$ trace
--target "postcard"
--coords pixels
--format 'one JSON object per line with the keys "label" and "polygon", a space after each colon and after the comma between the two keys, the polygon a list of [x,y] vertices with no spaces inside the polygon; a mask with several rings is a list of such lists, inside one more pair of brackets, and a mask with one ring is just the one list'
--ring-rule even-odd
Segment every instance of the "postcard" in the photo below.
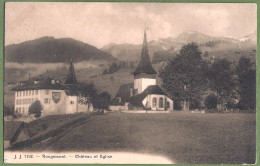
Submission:
{"label": "postcard", "polygon": [[253,3],[209,3],[111,2],[5,2],[4,77],[4,163],[8,163],[97,164],[254,164],[256,160],[256,78],[257,34],[257,5]]}

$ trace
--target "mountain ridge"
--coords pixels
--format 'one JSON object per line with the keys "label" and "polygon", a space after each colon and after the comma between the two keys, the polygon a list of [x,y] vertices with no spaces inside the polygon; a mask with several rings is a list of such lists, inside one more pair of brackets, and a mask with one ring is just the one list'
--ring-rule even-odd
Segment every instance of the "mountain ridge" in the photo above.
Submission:
{"label": "mountain ridge", "polygon": [[84,42],[76,40],[72,38],[59,38],[57,39],[53,37],[49,36],[45,36],[40,38],[23,42],[22,43],[7,45],[5,48],[5,60],[8,62],[15,62],[22,63],[26,62],[39,63],[50,63],[65,62],[69,62],[72,58],[74,62],[78,62],[86,60],[102,60],[113,61],[116,59],[112,55]]}
{"label": "mountain ridge", "polygon": [[[181,47],[186,44],[193,42],[197,43],[203,51],[214,50],[214,52],[219,49],[221,52],[223,49],[223,47],[229,47],[233,49],[241,50],[242,47],[247,49],[256,47],[256,32],[237,39],[232,37],[212,36],[206,35],[200,32],[194,31],[187,31],[189,32],[184,32],[175,37],[160,38],[155,40],[148,41],[148,47],[151,60],[155,54],[159,52],[168,51],[174,52],[174,54],[177,54]],[[138,45],[130,44],[118,44],[112,43],[114,44],[109,44],[100,49],[109,53],[116,58],[120,60],[129,61],[138,61],[139,56],[141,51],[142,43]]]}

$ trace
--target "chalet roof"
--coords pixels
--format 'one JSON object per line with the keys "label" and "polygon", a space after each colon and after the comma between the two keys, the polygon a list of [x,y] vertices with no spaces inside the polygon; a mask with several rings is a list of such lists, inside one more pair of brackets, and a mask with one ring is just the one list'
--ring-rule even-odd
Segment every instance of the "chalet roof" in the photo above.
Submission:
{"label": "chalet roof", "polygon": [[132,104],[132,105],[141,107],[143,106],[142,102],[147,95],[154,94],[169,96],[157,85],[152,85],[150,86],[149,86],[141,93],[137,95],[133,96],[129,99],[130,104]]}
{"label": "chalet roof", "polygon": [[152,67],[149,55],[147,46],[146,31],[144,33],[144,37],[142,50],[141,55],[139,61],[139,63],[134,73],[134,77],[135,76],[141,73],[150,74],[157,74],[153,67]]}
{"label": "chalet roof", "polygon": [[64,90],[69,88],[65,86],[53,79],[49,77],[42,78],[42,77],[40,78],[30,79],[24,82],[18,86],[14,87],[12,90],[16,91],[23,90],[34,90],[47,89],[51,89]]}
{"label": "chalet roof", "polygon": [[[127,102],[128,102],[130,98],[130,92],[131,88],[134,89],[134,84],[132,83],[128,83],[130,84],[125,84],[121,85],[115,97],[115,98],[112,99],[111,104],[112,105],[124,105],[126,101]],[[118,97],[122,98],[121,99],[121,101],[118,100]]]}
{"label": "chalet roof", "polygon": [[19,129],[24,126],[24,122],[18,121],[5,121],[4,124],[4,140],[10,140],[10,141],[14,138],[15,134],[19,131],[17,130],[21,130]]}
{"label": "chalet roof", "polygon": [[77,84],[77,81],[75,73],[74,68],[72,61],[71,60],[69,68],[69,72],[66,79],[65,84]]}

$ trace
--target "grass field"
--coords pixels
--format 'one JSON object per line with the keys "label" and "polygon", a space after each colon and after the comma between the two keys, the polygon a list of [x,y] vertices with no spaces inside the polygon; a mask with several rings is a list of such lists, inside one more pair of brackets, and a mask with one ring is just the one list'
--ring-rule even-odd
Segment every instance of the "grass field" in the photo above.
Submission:
{"label": "grass field", "polygon": [[156,154],[164,156],[172,160],[176,163],[213,163],[217,164],[222,163],[230,163],[237,164],[248,163],[255,163],[256,131],[256,125],[255,114],[196,114],[177,112],[168,114],[135,114],[113,113],[97,116],[92,116],[89,122],[75,128],[52,142],[51,147],[46,144],[38,144],[33,147],[28,149],[40,151],[44,150],[57,151],[85,151],[89,152],[98,151],[132,152]]}

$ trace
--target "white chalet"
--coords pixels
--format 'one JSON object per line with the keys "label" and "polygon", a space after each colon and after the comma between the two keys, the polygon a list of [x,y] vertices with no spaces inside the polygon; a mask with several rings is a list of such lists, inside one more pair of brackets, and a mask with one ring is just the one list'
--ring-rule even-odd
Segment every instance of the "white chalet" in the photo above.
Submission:
{"label": "white chalet", "polygon": [[43,108],[42,112],[42,116],[58,114],[69,114],[79,112],[83,112],[90,111],[86,105],[81,102],[87,99],[82,97],[81,97],[77,91],[75,91],[76,87],[78,86],[72,62],[70,64],[69,71],[68,75],[66,79],[65,84],[62,84],[59,80],[53,79],[49,77],[40,76],[37,78],[28,80],[20,83],[20,85],[12,89],[15,91],[15,114],[25,115],[29,115],[29,106],[37,100],[39,100]]}

